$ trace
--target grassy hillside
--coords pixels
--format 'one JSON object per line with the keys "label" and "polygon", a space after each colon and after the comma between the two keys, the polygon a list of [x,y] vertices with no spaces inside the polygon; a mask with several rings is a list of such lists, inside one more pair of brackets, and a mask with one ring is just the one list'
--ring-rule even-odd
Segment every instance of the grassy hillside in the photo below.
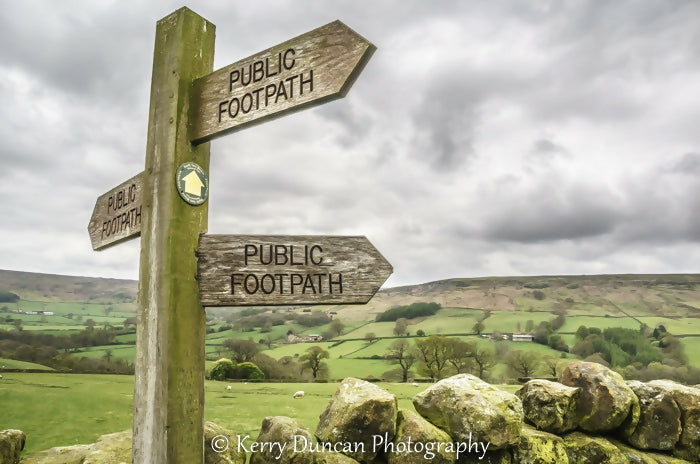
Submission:
{"label": "grassy hillside", "polygon": [[[681,340],[688,354],[690,364],[700,368],[700,275],[630,275],[507,277],[453,279],[381,290],[367,305],[314,306],[312,312],[323,312],[342,321],[345,329],[329,343],[323,345],[330,352],[331,378],[341,378],[347,375],[379,376],[391,367],[376,357],[384,355],[394,336],[394,322],[375,322],[376,315],[395,306],[421,302],[438,302],[443,307],[435,316],[410,319],[407,331],[413,337],[420,331],[426,334],[450,335],[474,340],[474,323],[482,321],[484,333],[498,332],[524,332],[561,314],[565,316],[564,323],[557,331],[571,347],[574,343],[574,333],[580,325],[599,328],[622,327],[637,330],[642,323],[652,328],[662,325]],[[14,329],[20,323],[22,330],[54,334],[69,334],[84,330],[86,325],[122,327],[126,319],[135,316],[137,281],[64,276],[0,270],[0,291],[15,293],[20,299],[15,302],[0,302],[0,329]],[[227,354],[223,344],[228,339],[254,339],[266,353],[276,359],[286,356],[300,357],[309,344],[286,344],[286,335],[290,330],[300,336],[328,331],[329,324],[308,327],[289,321],[281,325],[230,330],[242,308],[212,308],[207,310],[211,332],[206,337],[206,352],[211,361]],[[95,358],[121,358],[132,364],[135,356],[135,334],[128,333],[117,337],[115,344],[78,349],[72,356]],[[518,344],[514,349],[542,350],[553,355],[560,354],[542,345]],[[300,314],[309,310],[302,308],[277,308],[267,313]],[[365,339],[370,333],[380,340],[368,345]]]}
{"label": "grassy hillside", "polygon": [[136,299],[137,281],[128,280],[44,274],[5,270],[0,270],[0,289],[10,290],[20,296],[22,300],[26,300],[42,302],[79,302],[110,303],[129,302],[133,303]]}
{"label": "grassy hillside", "polygon": [[[604,315],[626,317],[662,317],[667,318],[700,317],[700,274],[680,275],[613,275],[579,276],[500,277],[453,279],[380,290],[367,305],[317,306],[316,310],[337,312],[341,319],[348,322],[373,320],[377,314],[397,305],[405,305],[415,302],[435,301],[445,307],[508,312],[520,314],[566,310],[569,315]],[[29,310],[48,310],[63,314],[84,311],[89,315],[98,317],[108,305],[116,312],[134,313],[138,282],[126,280],[67,276],[0,270],[0,289],[15,293],[20,297],[19,308]],[[209,309],[210,314],[227,314],[236,309]],[[544,292],[544,299],[536,298],[535,291]],[[0,303],[15,310],[18,304]]]}

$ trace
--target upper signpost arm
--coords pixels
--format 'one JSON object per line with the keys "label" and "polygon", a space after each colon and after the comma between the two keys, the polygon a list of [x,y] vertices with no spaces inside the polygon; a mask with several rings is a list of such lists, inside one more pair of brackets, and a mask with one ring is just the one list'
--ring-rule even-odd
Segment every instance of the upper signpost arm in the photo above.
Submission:
{"label": "upper signpost arm", "polygon": [[198,144],[243,128],[340,98],[344,97],[376,49],[372,44],[340,21],[336,21],[220,69],[195,81],[192,94],[193,124],[190,138],[193,144]]}

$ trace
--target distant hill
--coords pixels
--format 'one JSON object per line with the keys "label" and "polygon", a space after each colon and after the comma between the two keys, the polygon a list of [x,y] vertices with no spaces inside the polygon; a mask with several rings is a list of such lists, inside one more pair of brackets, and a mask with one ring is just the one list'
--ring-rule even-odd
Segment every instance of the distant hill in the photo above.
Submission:
{"label": "distant hill", "polygon": [[132,302],[136,301],[138,282],[132,280],[71,276],[4,270],[0,270],[0,289],[14,293],[24,300],[48,302],[64,302],[68,303],[77,302],[83,303],[90,302],[98,303],[107,301]]}
{"label": "distant hill", "polygon": [[[318,308],[336,312],[346,321],[373,320],[376,314],[395,306],[419,302],[436,302],[445,307],[478,309],[492,311],[558,312],[563,310],[570,315],[602,315],[641,317],[658,316],[673,318],[700,318],[700,274],[663,275],[532,276],[522,277],[456,278],[415,285],[383,289],[366,305],[343,305]],[[19,295],[22,300],[51,302],[110,303],[132,303],[136,301],[138,282],[131,280],[69,276],[0,270],[0,291],[8,291]]]}
{"label": "distant hill", "polygon": [[360,307],[347,306],[336,310],[344,319],[360,320],[373,318],[375,314],[397,305],[405,305],[415,302],[436,302],[445,307],[481,309],[491,311],[528,312],[544,312],[555,313],[562,310],[571,315],[656,316],[676,318],[685,317],[700,318],[700,274],[684,274],[680,275],[613,275],[462,278],[437,281],[423,284],[385,289],[377,293],[368,304]]}

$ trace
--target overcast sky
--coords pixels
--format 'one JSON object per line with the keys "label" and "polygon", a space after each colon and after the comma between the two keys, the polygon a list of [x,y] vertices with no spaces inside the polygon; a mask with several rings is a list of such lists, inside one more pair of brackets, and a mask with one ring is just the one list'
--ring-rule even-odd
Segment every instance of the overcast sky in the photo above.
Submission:
{"label": "overcast sky", "polygon": [[[215,70],[339,18],[378,48],[346,98],[229,135],[211,142],[209,233],[365,235],[395,267],[388,287],[455,277],[623,273],[700,273],[700,2],[695,0],[583,1],[419,1],[415,0],[333,1],[210,1],[194,1],[186,5],[216,25]],[[138,279],[139,239],[94,253],[86,229],[97,197],[144,169],[152,57],[156,21],[182,6],[183,1],[5,1],[0,11],[0,195],[0,269]]]}

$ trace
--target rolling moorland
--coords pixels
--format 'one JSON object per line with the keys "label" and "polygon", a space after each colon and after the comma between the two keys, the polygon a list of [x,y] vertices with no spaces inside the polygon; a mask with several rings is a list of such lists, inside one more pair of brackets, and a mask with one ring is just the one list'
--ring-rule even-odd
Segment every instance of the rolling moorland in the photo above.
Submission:
{"label": "rolling moorland", "polygon": [[[393,307],[418,303],[437,303],[442,307],[435,315],[408,319],[401,334],[402,338],[435,335],[456,337],[476,343],[494,344],[480,335],[522,333],[535,334],[542,324],[548,324],[547,337],[555,336],[555,343],[504,342],[511,348],[560,357],[578,357],[571,350],[578,342],[576,333],[580,326],[604,329],[615,327],[637,330],[645,326],[648,333],[659,326],[678,339],[684,348],[688,365],[700,368],[700,287],[700,275],[611,275],[607,276],[556,276],[455,279],[381,290],[367,305],[254,308],[213,308],[207,310],[208,330],[206,341],[208,364],[224,356],[230,357],[233,340],[253,340],[261,352],[277,360],[286,357],[298,358],[310,347],[309,343],[287,343],[290,332],[301,338],[317,334],[325,336],[323,341],[314,343],[329,352],[327,379],[341,379],[349,375],[382,379],[391,366],[383,359],[392,342],[399,338],[395,321],[377,322],[377,315]],[[89,328],[113,332],[101,346],[99,340],[79,341],[57,353],[71,358],[120,359],[133,364],[135,353],[135,321],[137,281],[49,275],[0,270],[0,291],[14,295],[15,301],[0,302],[0,330],[73,337]],[[5,368],[49,369],[39,361],[42,356],[24,351],[12,357],[0,357]],[[503,366],[494,366],[492,380],[509,381]],[[422,377],[414,368],[413,376]],[[503,347],[498,354],[509,351]]]}
{"label": "rolling moorland", "polygon": [[[298,416],[310,430],[332,394],[337,380],[349,376],[381,380],[408,405],[416,388],[402,382],[401,370],[392,357],[397,343],[405,340],[417,359],[407,370],[407,380],[422,382],[459,372],[481,373],[490,383],[516,384],[519,377],[541,376],[552,377],[570,359],[589,359],[610,364],[628,378],[674,377],[691,384],[700,371],[700,275],[614,275],[608,276],[557,276],[456,279],[382,290],[367,305],[337,306],[207,309],[207,371],[222,357],[233,359],[240,369],[231,376],[251,381],[260,376],[256,372],[240,370],[246,362],[256,363],[266,380],[297,383],[255,383],[206,381],[207,418],[252,435],[266,414]],[[0,428],[21,428],[30,436],[25,455],[52,446],[92,442],[100,435],[130,427],[133,376],[94,375],[133,372],[135,350],[136,281],[37,274],[0,270],[0,314],[0,369],[4,377],[0,384]],[[426,366],[415,350],[419,343],[460,341],[454,350],[469,354],[438,372]],[[394,307],[407,308],[424,307],[440,307],[434,314],[379,322],[376,317]],[[316,379],[302,361],[313,346],[328,354]],[[504,340],[512,333],[532,334],[541,343]],[[511,362],[523,354],[538,363],[523,370]],[[304,404],[290,403],[290,393],[300,389],[308,391]],[[482,372],[474,361],[481,351],[489,356]],[[68,424],[47,432],[47,420]],[[312,335],[323,335],[323,341],[301,341]],[[60,373],[86,371],[89,375]]]}

